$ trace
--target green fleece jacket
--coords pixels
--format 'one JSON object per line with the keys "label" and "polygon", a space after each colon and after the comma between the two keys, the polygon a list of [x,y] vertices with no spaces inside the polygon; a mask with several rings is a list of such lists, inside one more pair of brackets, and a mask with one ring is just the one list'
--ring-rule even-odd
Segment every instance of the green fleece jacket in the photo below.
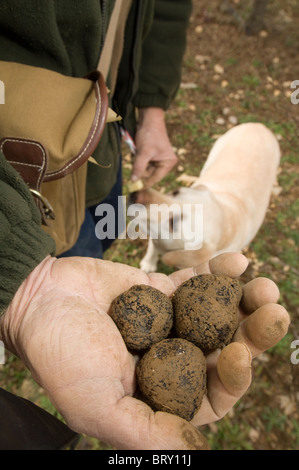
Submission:
{"label": "green fleece jacket", "polygon": [[[82,77],[96,68],[114,4],[113,0],[0,0],[0,60],[16,62],[46,68],[69,76]],[[182,60],[186,43],[186,31],[192,7],[192,0],[133,0],[126,28],[123,54],[119,68],[116,90],[110,104],[123,118],[123,124],[134,136],[135,128],[135,108],[154,106],[167,110],[179,87]],[[40,261],[48,254],[54,254],[53,240],[42,232],[39,214],[35,207],[30,193],[17,174],[0,155],[0,312],[6,308],[21,283]],[[104,166],[89,165],[87,182],[86,205],[97,204],[108,194],[115,181],[120,156],[119,134],[116,124],[107,124],[97,151],[93,156]],[[1,122],[1,107],[6,104],[0,104],[0,126]]]}

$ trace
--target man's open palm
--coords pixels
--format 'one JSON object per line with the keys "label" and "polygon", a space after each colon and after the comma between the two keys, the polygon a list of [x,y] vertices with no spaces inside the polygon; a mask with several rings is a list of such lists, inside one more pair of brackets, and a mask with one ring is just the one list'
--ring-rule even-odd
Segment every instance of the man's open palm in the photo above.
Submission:
{"label": "man's open palm", "polygon": [[290,319],[284,308],[276,304],[279,294],[276,285],[267,279],[258,279],[244,287],[244,307],[247,315],[240,314],[241,323],[232,343],[221,352],[214,352],[207,357],[208,371],[208,389],[201,408],[191,423],[171,414],[152,411],[146,404],[134,397],[136,389],[135,368],[138,357],[129,353],[116,326],[109,315],[111,302],[118,295],[136,284],[147,284],[157,288],[170,296],[180,283],[194,275],[206,272],[219,273],[239,277],[247,267],[247,260],[241,255],[220,255],[206,265],[176,272],[170,276],[156,273],[148,275],[136,268],[107,261],[84,258],[63,258],[58,260],[49,257],[35,269],[20,288],[3,319],[2,326],[3,336],[11,350],[20,356],[31,371],[34,378],[45,390],[72,430],[98,438],[118,449],[135,449],[178,450],[207,448],[205,440],[195,426],[213,422],[226,414],[249,387],[251,380],[251,363],[252,357],[274,345],[286,334]]}

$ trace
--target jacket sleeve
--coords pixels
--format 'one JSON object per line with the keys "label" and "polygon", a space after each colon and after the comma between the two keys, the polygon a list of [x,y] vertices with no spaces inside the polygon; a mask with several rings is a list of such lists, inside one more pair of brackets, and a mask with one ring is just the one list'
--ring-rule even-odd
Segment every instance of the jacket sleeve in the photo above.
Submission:
{"label": "jacket sleeve", "polygon": [[143,44],[142,57],[139,78],[139,88],[134,100],[135,106],[140,107],[156,106],[167,109],[175,96],[180,84],[182,62],[186,47],[187,37],[187,30],[192,9],[192,0],[156,0],[152,27]]}
{"label": "jacket sleeve", "polygon": [[21,284],[35,267],[48,255],[55,253],[55,241],[42,230],[41,225],[40,213],[35,204],[32,196],[26,185],[20,176],[6,160],[0,151],[0,315],[4,312],[10,303]]}

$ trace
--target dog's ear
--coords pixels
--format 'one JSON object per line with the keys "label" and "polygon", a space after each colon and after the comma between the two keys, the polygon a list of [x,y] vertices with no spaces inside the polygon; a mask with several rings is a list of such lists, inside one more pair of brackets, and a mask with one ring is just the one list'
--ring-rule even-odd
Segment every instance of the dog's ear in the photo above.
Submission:
{"label": "dog's ear", "polygon": [[162,261],[168,266],[173,267],[177,269],[181,269],[199,265],[210,260],[214,254],[214,250],[203,247],[203,248],[196,250],[182,250],[172,251],[167,253],[162,256]]}

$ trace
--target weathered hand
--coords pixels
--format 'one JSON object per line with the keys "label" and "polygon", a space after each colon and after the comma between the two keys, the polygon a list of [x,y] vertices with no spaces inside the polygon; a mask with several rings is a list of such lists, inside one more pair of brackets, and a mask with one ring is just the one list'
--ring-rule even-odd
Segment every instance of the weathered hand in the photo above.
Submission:
{"label": "weathered hand", "polygon": [[35,380],[45,389],[53,403],[64,417],[68,425],[77,432],[96,437],[119,449],[154,449],[183,450],[205,448],[206,444],[202,435],[192,424],[197,425],[212,422],[224,415],[245,392],[251,381],[251,356],[277,343],[286,333],[290,321],[287,312],[275,303],[279,297],[276,285],[268,280],[257,280],[253,290],[249,284],[244,288],[247,309],[255,312],[243,321],[235,336],[236,341],[223,350],[217,363],[217,354],[213,353],[208,357],[209,371],[208,393],[200,410],[191,424],[171,414],[159,412],[155,413],[144,403],[135,398],[135,367],[137,358],[129,353],[118,330],[108,314],[111,302],[119,294],[135,284],[149,284],[170,295],[181,282],[198,273],[205,272],[217,272],[238,277],[248,265],[243,255],[223,255],[198,268],[179,271],[169,276],[156,273],[148,275],[136,268],[106,261],[84,258],[45,259],[31,274],[19,289],[2,320],[1,333],[7,347],[20,356],[31,372]]}
{"label": "weathered hand", "polygon": [[170,172],[177,162],[177,158],[170,143],[166,127],[164,115],[164,111],[159,108],[145,108],[140,110],[140,120],[135,139],[136,147],[136,155],[132,172],[132,180],[142,178],[145,186],[149,188],[164,178]]}

